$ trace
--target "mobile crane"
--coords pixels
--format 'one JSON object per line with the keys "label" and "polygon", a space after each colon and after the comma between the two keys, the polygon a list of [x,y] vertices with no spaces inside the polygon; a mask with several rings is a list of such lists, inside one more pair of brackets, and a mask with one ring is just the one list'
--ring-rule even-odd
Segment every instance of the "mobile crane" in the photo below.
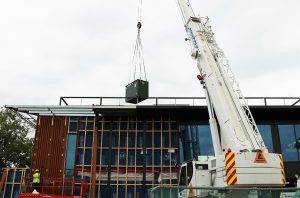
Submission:
{"label": "mobile crane", "polygon": [[197,66],[200,72],[198,78],[203,86],[206,93],[206,97],[209,115],[209,120],[215,156],[209,157],[199,157],[181,164],[180,171],[179,185],[193,187],[277,187],[284,186],[286,182],[282,158],[280,154],[274,153],[270,153],[266,147],[251,113],[247,104],[243,97],[238,84],[234,77],[224,53],[219,47],[214,37],[208,18],[196,17],[190,4],[189,0],[177,0],[182,16],[188,37],[186,40],[190,42],[191,48],[191,55],[197,62]]}

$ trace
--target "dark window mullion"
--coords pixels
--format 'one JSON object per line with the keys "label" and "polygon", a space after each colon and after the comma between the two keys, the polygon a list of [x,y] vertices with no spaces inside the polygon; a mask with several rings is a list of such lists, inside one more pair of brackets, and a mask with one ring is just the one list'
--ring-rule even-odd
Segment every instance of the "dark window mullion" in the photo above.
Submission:
{"label": "dark window mullion", "polygon": [[146,137],[147,123],[148,122],[144,121],[143,128],[143,183],[142,181],[143,186],[142,197],[146,197],[146,190],[147,192],[146,185],[146,154],[147,156],[146,149]]}
{"label": "dark window mullion", "polygon": [[272,139],[273,143],[274,153],[282,153],[280,138],[279,133],[278,125],[277,124],[273,124],[271,125]]}
{"label": "dark window mullion", "polygon": [[298,140],[296,130],[296,124],[293,124],[294,131],[295,141],[295,147],[298,155],[298,162],[300,158],[299,157],[300,157],[299,154],[299,149],[296,148],[296,141]]}

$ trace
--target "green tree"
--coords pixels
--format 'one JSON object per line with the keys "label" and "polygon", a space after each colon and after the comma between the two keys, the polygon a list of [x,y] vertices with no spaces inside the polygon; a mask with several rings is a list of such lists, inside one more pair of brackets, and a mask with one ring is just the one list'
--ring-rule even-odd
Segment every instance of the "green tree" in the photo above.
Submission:
{"label": "green tree", "polygon": [[4,108],[0,108],[0,170],[5,167],[22,167],[29,166],[31,161],[31,152],[33,143],[33,139],[28,137],[27,136],[30,130],[30,127],[12,112]]}

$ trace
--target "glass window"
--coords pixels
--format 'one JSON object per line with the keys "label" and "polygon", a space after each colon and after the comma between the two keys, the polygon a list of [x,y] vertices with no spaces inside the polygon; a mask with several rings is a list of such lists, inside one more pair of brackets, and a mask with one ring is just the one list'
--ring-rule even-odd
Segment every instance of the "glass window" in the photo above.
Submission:
{"label": "glass window", "polygon": [[152,150],[151,149],[147,149],[146,153],[147,151],[146,156],[146,164],[147,166],[151,166],[152,164]]}
{"label": "glass window", "polygon": [[84,164],[86,165],[90,165],[91,164],[92,156],[92,149],[85,149]]}
{"label": "glass window", "polygon": [[160,148],[161,146],[161,133],[157,132],[154,132],[154,147],[156,148]]}
{"label": "glass window", "polygon": [[70,120],[73,121],[78,121],[78,117],[70,117]]}
{"label": "glass window", "polygon": [[20,185],[14,184],[14,188],[12,197],[15,198],[19,197],[20,189]]}
{"label": "glass window", "polygon": [[87,126],[86,130],[94,130],[94,122],[87,122]]}
{"label": "glass window", "polygon": [[296,124],[298,125],[295,125],[296,137],[298,140],[300,137],[300,124]]}
{"label": "glass window", "polygon": [[[193,128],[193,132],[191,136],[194,147],[193,151],[194,157],[196,157],[200,155],[207,155],[206,149],[207,150],[211,149],[208,147],[207,146],[209,145],[205,145],[202,149],[202,146],[200,150],[201,143],[208,143],[205,141],[209,141],[207,139],[207,134],[204,132],[207,132],[203,129],[201,129],[201,127],[206,129],[206,126],[194,126]],[[200,153],[201,149],[205,150],[204,151]],[[199,139],[199,141],[196,140]],[[195,140],[197,141],[194,141]]]}
{"label": "glass window", "polygon": [[11,196],[12,190],[12,186],[14,185],[10,184],[7,184],[6,187],[5,193],[3,197],[8,198],[12,197]]}
{"label": "glass window", "polygon": [[180,139],[179,144],[179,154],[180,162],[183,162],[185,160],[184,151],[183,143],[182,139]]}
{"label": "glass window", "polygon": [[104,130],[110,130],[111,126],[111,123],[109,122],[104,122]]}
{"label": "glass window", "polygon": [[102,165],[108,165],[109,163],[109,150],[107,149],[103,149],[102,152]]}
{"label": "glass window", "polygon": [[8,173],[7,180],[7,182],[13,182],[14,174],[14,170],[12,169],[10,169]]}
{"label": "glass window", "polygon": [[170,146],[169,143],[169,132],[163,132],[162,135],[162,145],[163,143],[162,147],[167,148]]}
{"label": "glass window", "polygon": [[285,161],[298,161],[298,155],[297,150],[295,147],[296,136],[295,134],[294,125],[278,125],[280,139],[282,154],[284,162]]}
{"label": "glass window", "polygon": [[160,171],[162,171],[156,168],[155,170],[154,177],[154,183],[157,184],[158,184],[158,179],[160,175]]}
{"label": "glass window", "polygon": [[141,149],[137,149],[136,156],[136,164],[137,166],[141,166],[145,163],[143,163],[144,159],[143,150]]}
{"label": "glass window", "polygon": [[120,125],[121,130],[127,130],[127,122],[121,122],[121,127]]}
{"label": "glass window", "polygon": [[128,125],[128,129],[131,130],[135,130],[136,128],[136,122],[129,122]]}
{"label": "glass window", "polygon": [[[125,186],[119,186],[118,189],[118,193],[119,197],[124,196],[125,198],[124,194],[125,196]],[[120,181],[119,182],[120,184]]]}
{"label": "glass window", "polygon": [[188,137],[188,141],[190,145],[189,146],[192,159],[194,157],[196,157],[200,155],[200,148],[199,143],[200,143],[198,126],[196,125],[190,125],[192,126],[188,126],[188,130],[187,132],[188,136],[186,137]]}
{"label": "glass window", "polygon": [[152,132],[146,132],[146,147],[148,148],[152,148]]}
{"label": "glass window", "polygon": [[124,149],[120,149],[119,160],[119,165],[124,165],[122,166],[126,165],[126,150]]}
{"label": "glass window", "polygon": [[[211,134],[209,125],[182,125],[184,126],[180,126],[180,161],[182,161],[190,159],[196,157],[200,155],[205,156],[212,156],[215,154],[214,153]],[[173,142],[176,142],[175,137],[172,139],[172,144],[174,144]],[[174,145],[173,147],[177,147],[178,146]],[[177,133],[174,133],[174,137],[175,135]]]}
{"label": "glass window", "polygon": [[154,122],[154,130],[161,130],[161,123],[159,122]]}
{"label": "glass window", "polygon": [[[300,140],[300,124],[296,124],[298,125],[295,125],[296,136],[296,140],[299,142]],[[298,142],[298,150],[299,160],[300,158],[300,150],[299,146],[300,142],[299,144]]]}
{"label": "glass window", "polygon": [[171,122],[171,130],[177,130],[178,128],[177,123],[175,122]]}
{"label": "glass window", "polygon": [[137,186],[136,189],[136,197],[143,197],[143,187],[141,186]]}
{"label": "glass window", "polygon": [[212,139],[209,125],[201,125],[203,126],[198,126],[199,136],[200,151],[200,155],[207,156],[213,156],[214,154]]}
{"label": "glass window", "polygon": [[120,135],[120,146],[121,148],[125,148],[126,147],[127,139],[127,133],[125,132],[121,132]]}
{"label": "glass window", "polygon": [[119,136],[118,132],[112,132],[112,142],[111,140],[112,147],[118,147],[118,144]]}
{"label": "glass window", "polygon": [[85,146],[88,147],[92,147],[93,143],[93,132],[87,132],[86,135],[86,141]]}
{"label": "glass window", "polygon": [[172,132],[171,135],[171,147],[174,148],[178,147],[178,146],[177,143],[178,145],[177,137],[177,133],[176,132]]}
{"label": "glass window", "polygon": [[103,140],[102,145],[103,147],[107,147],[108,149],[109,145],[109,133],[111,132],[104,131],[103,134]]}
{"label": "glass window", "polygon": [[133,166],[135,163],[135,151],[131,149],[128,151],[128,165]]}
{"label": "glass window", "polygon": [[[97,157],[96,164],[99,165],[100,165],[100,149],[97,149]],[[97,168],[98,168],[98,167],[97,166]]]}
{"label": "glass window", "polygon": [[142,148],[143,146],[143,133],[142,132],[138,132],[137,135],[137,147]]}
{"label": "glass window", "polygon": [[146,123],[147,129],[145,130],[152,131],[152,122],[148,122]]}
{"label": "glass window", "polygon": [[112,127],[113,125],[113,130],[119,130],[119,122],[113,122]]}
{"label": "glass window", "polygon": [[134,187],[132,186],[128,186],[127,189],[127,198],[134,198]]}
{"label": "glass window", "polygon": [[69,135],[68,136],[67,149],[66,156],[67,154],[66,159],[66,169],[74,169],[75,161],[75,155],[76,147],[77,135],[75,134],[71,134]]}
{"label": "glass window", "polygon": [[73,178],[74,174],[74,169],[66,169],[65,172],[65,178]]}
{"label": "glass window", "polygon": [[84,143],[85,133],[84,132],[80,132],[79,137],[79,147],[84,147]]}
{"label": "glass window", "polygon": [[128,146],[129,148],[132,147],[130,148],[135,147],[135,132],[131,132],[129,133],[128,134]]}
{"label": "glass window", "polygon": [[162,129],[165,130],[169,130],[169,122],[162,122]]}
{"label": "glass window", "polygon": [[171,153],[171,161],[173,168],[176,163],[177,165],[177,157],[176,153],[172,153],[171,151],[170,155]]}
{"label": "glass window", "polygon": [[159,150],[154,150],[154,165],[158,166],[161,165],[161,151]]}
{"label": "glass window", "polygon": [[88,182],[90,182],[91,176],[90,172],[91,174],[91,167],[89,166],[84,166],[83,169],[83,175],[84,175],[83,179],[84,179]]}
{"label": "glass window", "polygon": [[144,123],[142,122],[137,122],[137,130],[144,130]]}
{"label": "glass window", "polygon": [[99,131],[102,131],[102,121],[99,121],[97,124],[99,125],[97,126]]}
{"label": "glass window", "polygon": [[100,131],[98,131],[98,139],[97,146],[100,147],[101,147],[102,139],[102,132]]}
{"label": "glass window", "polygon": [[112,156],[111,160],[112,158],[111,165],[112,165],[115,166],[113,165],[117,166],[118,164],[118,159],[119,155],[118,154],[118,150],[117,149],[113,149],[111,155],[112,155],[111,158]]}
{"label": "glass window", "polygon": [[77,163],[78,165],[82,165],[83,163],[83,149],[78,149],[77,159]]}
{"label": "glass window", "polygon": [[162,155],[163,165],[170,165],[170,152],[169,154],[168,150],[164,149],[162,153],[163,157]]}
{"label": "glass window", "polygon": [[76,122],[72,122],[70,123],[69,132],[77,132],[78,123]]}
{"label": "glass window", "polygon": [[94,117],[92,116],[90,116],[86,118],[88,119],[86,120],[90,121],[94,121]]}
{"label": "glass window", "polygon": [[20,183],[21,181],[22,175],[22,171],[20,170],[16,170],[14,182],[16,183]]}
{"label": "glass window", "polygon": [[107,194],[108,190],[109,187],[101,185],[100,190],[100,194],[101,196],[99,197],[108,197],[108,192]]}
{"label": "glass window", "polygon": [[85,130],[86,126],[86,122],[80,122],[79,125],[79,130]]}
{"label": "glass window", "polygon": [[262,137],[267,148],[271,151],[273,151],[273,144],[272,137],[271,126],[269,125],[257,125],[257,126]]}

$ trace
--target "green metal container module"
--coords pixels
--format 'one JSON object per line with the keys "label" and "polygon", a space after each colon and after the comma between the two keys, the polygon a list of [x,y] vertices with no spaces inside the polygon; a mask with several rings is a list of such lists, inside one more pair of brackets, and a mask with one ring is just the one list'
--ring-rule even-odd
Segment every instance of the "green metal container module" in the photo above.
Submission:
{"label": "green metal container module", "polygon": [[150,82],[138,79],[134,81],[126,86],[126,102],[128,103],[137,104],[145,100],[149,97],[149,83]]}

